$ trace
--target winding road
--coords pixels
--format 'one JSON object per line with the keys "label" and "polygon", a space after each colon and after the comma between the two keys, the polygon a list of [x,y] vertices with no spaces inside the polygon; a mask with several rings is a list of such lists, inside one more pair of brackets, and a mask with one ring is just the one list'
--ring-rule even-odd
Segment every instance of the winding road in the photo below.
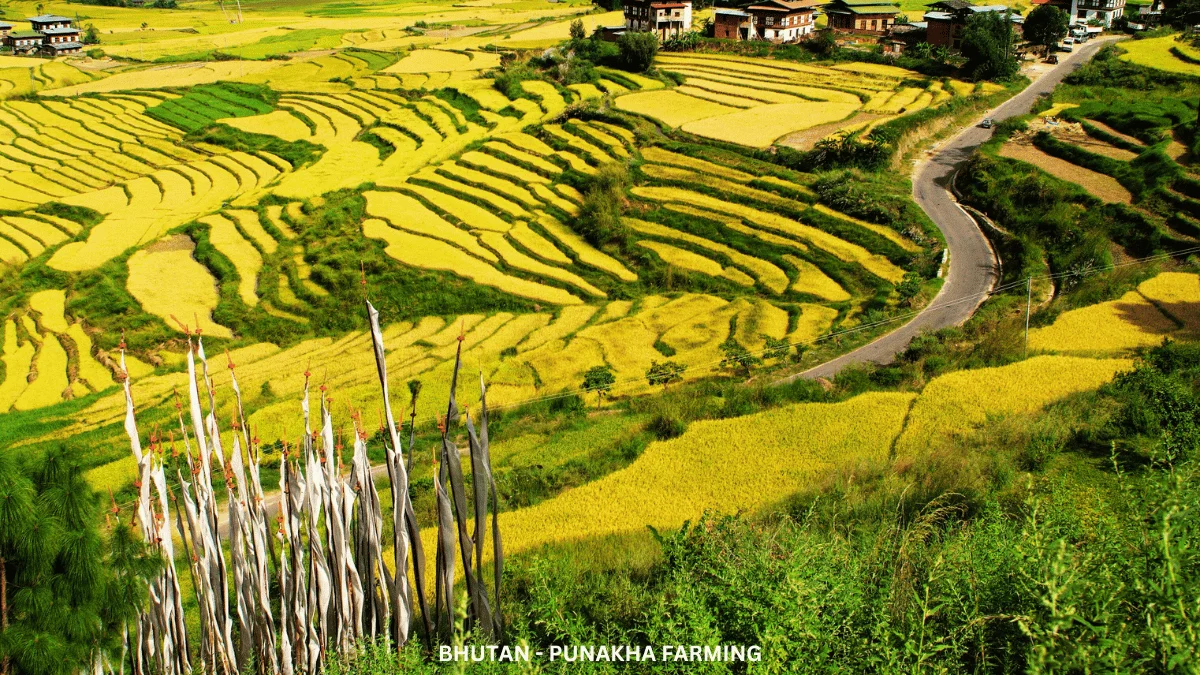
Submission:
{"label": "winding road", "polygon": [[946,241],[949,263],[943,286],[930,304],[903,326],[853,351],[784,380],[830,378],[849,365],[864,363],[889,364],[917,335],[964,323],[987,297],[998,279],[999,262],[989,242],[973,218],[960,207],[949,191],[948,185],[953,175],[978,147],[991,138],[992,130],[980,127],[978,123],[988,116],[997,122],[1028,113],[1039,95],[1050,92],[1068,75],[1088,60],[1113,38],[1106,38],[1088,42],[1030,84],[1025,90],[978,118],[952,138],[935,147],[929,158],[916,164],[913,180],[913,198],[940,230]]}

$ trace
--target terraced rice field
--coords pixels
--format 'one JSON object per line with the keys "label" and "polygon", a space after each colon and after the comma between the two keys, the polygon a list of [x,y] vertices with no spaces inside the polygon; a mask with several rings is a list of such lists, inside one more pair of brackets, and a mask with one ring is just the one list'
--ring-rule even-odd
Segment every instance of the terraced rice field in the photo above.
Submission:
{"label": "terraced rice field", "polygon": [[1173,46],[1187,54],[1200,58],[1190,46],[1176,41],[1176,35],[1171,35],[1160,37],[1126,42],[1121,45],[1123,52],[1121,58],[1140,65],[1165,71],[1195,76],[1200,76],[1200,66],[1177,57],[1171,50]]}
{"label": "terraced rice field", "polygon": [[1200,330],[1200,276],[1184,273],[1164,273],[1140,284],[1137,290],[1131,291],[1119,299],[1064,312],[1051,325],[1031,331],[1029,344],[1032,350],[1081,355],[1125,355],[1137,349],[1158,345],[1166,338],[1184,338],[1197,335]]}
{"label": "terraced rice field", "polygon": [[[633,93],[618,97],[616,104],[620,109],[653,118],[665,124],[699,136],[755,147],[764,147],[809,128],[825,129],[824,136],[847,132],[857,123],[859,112],[893,115],[915,112],[930,105],[947,101],[953,94],[944,91],[940,82],[928,84],[928,91],[900,83],[921,76],[896,67],[860,68],[829,67],[698,52],[659,55],[660,67],[686,76],[684,84],[674,89]],[[832,125],[845,120],[844,128]]]}
{"label": "terraced rice field", "polygon": [[1049,154],[1029,143],[1008,142],[1000,148],[1000,156],[1027,162],[1061,179],[1078,184],[1091,194],[1105,201],[1128,204],[1132,202],[1132,194],[1113,177],[1085,168]]}

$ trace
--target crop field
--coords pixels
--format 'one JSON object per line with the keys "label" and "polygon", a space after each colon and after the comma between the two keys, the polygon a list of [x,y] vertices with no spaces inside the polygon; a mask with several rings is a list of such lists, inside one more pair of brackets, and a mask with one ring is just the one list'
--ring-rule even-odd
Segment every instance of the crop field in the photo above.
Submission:
{"label": "crop field", "polygon": [[1124,359],[1096,359],[1062,356],[1039,356],[1007,366],[960,371],[937,377],[925,387],[909,415],[903,435],[897,440],[896,451],[897,456],[911,456],[966,434],[991,415],[1034,411],[1073,393],[1094,389],[1112,379],[1116,374],[1132,367],[1132,362]]}
{"label": "crop field", "polygon": [[695,521],[708,510],[724,512],[755,511],[794,494],[796,487],[837,468],[864,469],[886,462],[892,441],[901,431],[913,394],[866,394],[838,404],[799,404],[730,420],[697,422],[682,437],[652,444],[631,466],[535,506],[500,515],[506,552],[518,552],[561,541],[643,530],[648,526],[663,529],[677,528],[686,520]]}
{"label": "crop field", "polygon": [[999,154],[1004,157],[1015,159],[1029,163],[1061,179],[1076,183],[1093,195],[1105,201],[1128,204],[1132,202],[1132,194],[1113,177],[1089,169],[1049,154],[1030,143],[1008,142],[1003,145]]}
{"label": "crop field", "polygon": [[1200,54],[1186,43],[1177,42],[1175,35],[1123,42],[1121,46],[1124,53],[1121,58],[1140,65],[1161,70],[1195,76],[1200,76],[1200,66],[1180,58],[1171,51],[1174,48],[1195,59],[1200,59]]}
{"label": "crop field", "polygon": [[1042,351],[1070,354],[1101,355],[1118,355],[1159,344],[1165,337],[1184,338],[1196,335],[1200,327],[1200,276],[1186,273],[1164,273],[1140,284],[1137,290],[1131,291],[1119,299],[1068,311],[1057,317],[1052,325],[1035,329],[1030,334],[1030,348]]}
{"label": "crop field", "polygon": [[[616,104],[622,110],[651,117],[667,125],[703,137],[755,147],[767,147],[782,138],[808,129],[851,120],[859,111],[894,115],[915,112],[935,103],[943,103],[951,98],[940,83],[931,81],[925,89],[900,84],[921,76],[901,68],[853,63],[853,68],[806,65],[763,59],[699,53],[668,53],[659,57],[663,68],[685,76],[685,84],[674,89],[631,93],[618,97]],[[830,127],[831,135],[848,131],[849,127]]]}

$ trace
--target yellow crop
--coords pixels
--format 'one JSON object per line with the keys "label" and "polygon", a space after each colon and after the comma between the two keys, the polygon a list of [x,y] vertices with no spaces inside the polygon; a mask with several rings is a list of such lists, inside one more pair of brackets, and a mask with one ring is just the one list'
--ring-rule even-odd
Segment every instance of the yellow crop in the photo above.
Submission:
{"label": "yellow crop", "polygon": [[273,135],[287,141],[307,140],[311,133],[309,127],[293,114],[285,110],[278,110],[264,115],[221,119],[216,121],[250,133]]}
{"label": "yellow crop", "polygon": [[615,104],[618,109],[650,117],[672,127],[678,127],[693,121],[735,113],[739,109],[685,95],[672,90],[629,93],[616,99]]}
{"label": "yellow crop", "polygon": [[479,151],[470,151],[461,156],[459,160],[460,163],[477,167],[495,173],[508,176],[520,183],[549,183],[548,179],[539,174],[493,156]]}
{"label": "yellow crop", "polygon": [[1049,326],[1030,331],[1029,345],[1032,350],[1082,354],[1105,354],[1122,352],[1155,345],[1177,330],[1177,325],[1137,291],[1131,291],[1119,299],[1064,312]]}
{"label": "yellow crop", "polygon": [[115,492],[132,483],[136,480],[138,471],[136,462],[132,454],[113,461],[84,472],[84,477],[94,490],[106,492],[110,490]]}
{"label": "yellow crop", "polygon": [[0,261],[9,265],[19,265],[28,259],[27,253],[3,236],[3,232],[0,232]]}
{"label": "yellow crop", "polygon": [[443,212],[448,214],[471,228],[501,232],[505,232],[512,226],[491,212],[473,203],[465,201],[433,189],[417,185],[407,184],[406,189],[410,192],[424,199]]}
{"label": "yellow crop", "polygon": [[607,151],[614,156],[621,158],[628,158],[630,154],[623,140],[609,132],[616,127],[612,125],[607,125],[603,127],[593,122],[576,122],[588,135],[595,139],[605,147]]}
{"label": "yellow crop", "polygon": [[377,221],[369,220],[364,223],[364,236],[381,239],[388,244],[386,250],[387,254],[407,265],[429,269],[445,270],[506,292],[544,302],[561,305],[580,304],[580,300],[565,290],[509,276],[500,272],[491,266],[445,242],[393,229]]}
{"label": "yellow crop", "polygon": [[[545,204],[556,207],[569,215],[577,215],[579,210],[577,203],[564,198],[557,192],[544,184],[537,183],[530,185],[531,189]],[[556,184],[558,188],[564,184]]]}
{"label": "yellow crop", "polygon": [[46,95],[70,97],[85,93],[113,92],[127,90],[166,87],[185,87],[238,78],[244,75],[266,75],[272,70],[280,67],[280,61],[211,61],[209,62],[175,64],[119,73],[102,79],[74,85],[45,90]]}
{"label": "yellow crop", "polygon": [[1190,338],[1200,337],[1200,275],[1174,272],[1165,272],[1140,284],[1138,289],[1141,294],[1183,325],[1186,332]]}
{"label": "yellow crop", "polygon": [[529,218],[529,213],[520,205],[500,195],[494,190],[480,189],[456,180],[442,176],[434,172],[433,167],[426,167],[416,174],[416,178],[442,186],[452,191],[469,197],[476,202],[483,202],[489,211],[500,212],[518,218]]}
{"label": "yellow crop", "polygon": [[638,245],[653,251],[667,264],[685,270],[697,272],[715,277],[723,277],[725,269],[720,263],[695,253],[660,242],[646,240],[638,242]]}
{"label": "yellow crop", "polygon": [[890,444],[900,430],[913,396],[909,394],[871,393],[837,404],[799,404],[728,420],[695,422],[680,438],[651,444],[631,466],[532,507],[500,514],[507,552],[515,553],[536,548],[543,544],[644,530],[648,525],[664,530],[678,527],[686,520],[696,520],[709,510],[723,513],[752,512],[782,500],[835,468],[880,465],[887,461]]}
{"label": "yellow crop", "polygon": [[1052,402],[1077,392],[1093,389],[1111,380],[1117,373],[1129,369],[1133,363],[1123,359],[1096,359],[1061,356],[1037,356],[1024,361],[1001,367],[959,371],[940,376],[928,383],[913,407],[904,432],[897,443],[896,454],[910,456],[967,434],[992,414],[1033,412]]}
{"label": "yellow crop", "polygon": [[29,410],[54,404],[63,400],[64,393],[69,387],[67,372],[68,362],[67,354],[57,339],[52,335],[47,335],[43,339],[36,361],[37,378],[27,386],[12,407],[16,410]]}
{"label": "yellow crop", "polygon": [[29,302],[30,308],[39,314],[40,322],[42,327],[56,333],[62,333],[68,331],[68,325],[65,319],[65,292],[61,290],[44,290],[31,295]]}
{"label": "yellow crop", "polygon": [[[460,181],[485,186],[485,192],[492,192],[503,195],[508,200],[512,200],[525,207],[534,207],[540,205],[538,199],[527,189],[508,180],[475,170],[461,165],[453,161],[448,161],[437,166],[438,170],[448,173]],[[516,216],[525,215],[524,210],[518,207],[514,210],[504,209]]]}
{"label": "yellow crop", "polygon": [[753,299],[739,298],[730,304],[738,311],[737,329],[734,337],[742,344],[752,349],[760,349],[765,343],[764,335],[779,339],[786,335],[789,322],[788,312],[762,299]]}
{"label": "yellow crop", "polygon": [[82,324],[77,322],[71,325],[65,333],[73,340],[78,352],[78,376],[84,380],[94,391],[101,391],[115,384],[111,372],[96,360],[92,353],[92,342],[90,336],[82,329]]}
{"label": "yellow crop", "polygon": [[209,270],[191,257],[195,246],[187,235],[176,235],[132,254],[128,262],[129,274],[127,289],[146,312],[160,317],[171,329],[180,330],[172,315],[194,329],[197,319],[204,335],[219,337],[232,337],[229,329],[214,322],[211,316],[218,299],[216,283]]}
{"label": "yellow crop", "polygon": [[556,176],[563,171],[559,166],[548,161],[540,155],[531,153],[508,144],[490,140],[484,147],[513,160],[532,167],[538,172],[552,176]]}
{"label": "yellow crop", "polygon": [[394,192],[370,191],[364,193],[367,203],[367,213],[387,220],[395,226],[419,234],[442,239],[458,246],[468,252],[491,262],[498,262],[496,255],[480,245],[473,235],[447,222],[414,198],[406,194]]}
{"label": "yellow crop", "polygon": [[636,187],[631,190],[635,195],[662,202],[679,202],[739,217],[763,227],[799,237],[845,261],[858,263],[869,271],[886,280],[897,283],[903,278],[904,271],[880,255],[872,254],[861,246],[843,240],[821,230],[776,214],[729,202],[691,191],[667,187]]}
{"label": "yellow crop", "polygon": [[595,297],[606,297],[605,293],[571,272],[538,261],[517,250],[502,234],[493,232],[484,232],[479,235],[482,243],[497,252],[506,265],[535,274],[569,284]]}
{"label": "yellow crop", "polygon": [[258,273],[262,265],[262,257],[249,241],[242,237],[230,219],[220,214],[199,219],[210,226],[209,238],[212,245],[233,263],[240,277],[238,289],[242,301],[249,307],[255,307],[259,301],[256,293]]}
{"label": "yellow crop", "polygon": [[269,255],[275,252],[277,248],[277,242],[266,230],[262,225],[255,210],[228,210],[222,213],[228,218],[233,218],[242,231],[257,243],[264,253]]}
{"label": "yellow crop", "polygon": [[531,80],[522,82],[522,87],[527,91],[542,98],[540,104],[545,111],[547,117],[552,117],[557,115],[566,109],[566,102],[556,88],[548,82],[541,80]]}
{"label": "yellow crop", "polygon": [[1120,58],[1136,64],[1161,70],[1192,75],[1200,75],[1200,66],[1183,61],[1170,52],[1172,46],[1178,46],[1174,35],[1126,42],[1120,45],[1125,52]]}
{"label": "yellow crop", "polygon": [[552,341],[564,339],[571,336],[590,321],[599,309],[595,306],[585,305],[562,307],[557,318],[545,328],[526,337],[517,347],[519,353],[526,352]]}
{"label": "yellow crop", "polygon": [[[683,168],[653,164],[643,164],[641,170],[649,176],[662,179],[688,182],[709,187],[725,193],[742,196],[759,202],[785,208],[794,208],[798,205],[795,200],[780,195],[726,180],[718,177],[694,172]],[[807,192],[807,189],[789,182],[786,186],[798,192]]]}
{"label": "yellow crop", "polygon": [[891,241],[907,251],[912,252],[917,252],[921,250],[919,246],[890,227],[868,222],[839,212],[821,204],[814,204],[811,208],[824,214],[854,223],[860,227],[867,229]]}
{"label": "yellow crop", "polygon": [[832,102],[803,101],[795,103],[771,104],[713,117],[708,117],[684,124],[681,128],[687,132],[707,137],[755,147],[767,147],[777,139],[789,133],[843,119],[859,108],[858,104]]}
{"label": "yellow crop", "polygon": [[[751,270],[763,285],[775,293],[782,293],[787,289],[789,281],[785,272],[769,262],[740,252],[733,248],[701,237],[649,222],[635,219],[624,219],[632,228],[645,234],[684,241],[724,255],[734,264]],[[741,283],[738,278],[730,277],[736,282]]]}
{"label": "yellow crop", "polygon": [[38,255],[44,251],[45,247],[41,242],[27,234],[22,230],[6,222],[0,220],[0,236],[14,243],[18,246],[29,256],[34,256]]}
{"label": "yellow crop", "polygon": [[849,62],[832,66],[834,70],[843,70],[898,79],[904,79],[912,76],[913,72],[899,67],[863,62]]}
{"label": "yellow crop", "polygon": [[594,85],[587,83],[577,84],[568,85],[568,88],[577,94],[581,99],[585,100],[595,98],[602,98],[604,94]]}
{"label": "yellow crop", "polygon": [[804,303],[799,306],[801,312],[796,327],[788,336],[790,342],[794,344],[806,344],[811,343],[828,332],[839,313],[836,309],[822,305],[808,303]]}
{"label": "yellow crop", "polygon": [[555,124],[545,124],[542,129],[550,135],[564,142],[573,149],[591,158],[598,163],[611,161],[609,154],[586,140]]}
{"label": "yellow crop", "polygon": [[545,260],[562,265],[570,265],[572,261],[548,240],[533,230],[525,222],[519,222],[510,230],[509,235],[518,243],[538,256]]}
{"label": "yellow crop", "polygon": [[835,281],[829,277],[814,264],[791,254],[785,254],[782,258],[798,270],[798,276],[791,286],[792,290],[802,293],[807,293],[832,302],[839,302],[848,300],[852,297]]}
{"label": "yellow crop", "polygon": [[617,95],[625,93],[629,91],[626,87],[606,79],[599,80],[599,84],[605,91],[605,92]]}
{"label": "yellow crop", "polygon": [[16,324],[11,320],[7,320],[5,324],[5,336],[2,359],[5,365],[5,378],[0,384],[0,413],[9,410],[25,390],[28,384],[27,378],[35,355],[35,345],[28,340],[18,346],[17,341]]}
{"label": "yellow crop", "polygon": [[756,178],[747,173],[705,160],[695,158],[666,150],[656,146],[648,146],[640,149],[641,155],[647,160],[654,162],[682,167],[695,171],[739,182],[746,183]]}
{"label": "yellow crop", "polygon": [[637,275],[629,270],[619,261],[595,248],[575,232],[547,214],[539,214],[538,223],[544,227],[548,233],[574,253],[580,262],[610,274],[623,281],[632,282],[637,280]]}

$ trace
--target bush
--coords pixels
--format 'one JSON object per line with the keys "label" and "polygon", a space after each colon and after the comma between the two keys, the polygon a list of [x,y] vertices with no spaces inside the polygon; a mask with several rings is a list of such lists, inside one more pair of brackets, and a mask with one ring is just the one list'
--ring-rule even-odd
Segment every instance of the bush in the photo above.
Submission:
{"label": "bush", "polygon": [[584,199],[579,212],[572,222],[574,228],[590,243],[598,247],[615,245],[623,248],[627,247],[630,234],[628,227],[621,220],[625,199],[625,191],[630,182],[628,167],[620,163],[613,162],[603,165],[596,174],[590,177],[583,191]]}
{"label": "bush", "polygon": [[647,72],[652,66],[659,47],[658,39],[653,33],[645,32],[627,31],[618,38],[619,57],[622,68],[632,72]]}

